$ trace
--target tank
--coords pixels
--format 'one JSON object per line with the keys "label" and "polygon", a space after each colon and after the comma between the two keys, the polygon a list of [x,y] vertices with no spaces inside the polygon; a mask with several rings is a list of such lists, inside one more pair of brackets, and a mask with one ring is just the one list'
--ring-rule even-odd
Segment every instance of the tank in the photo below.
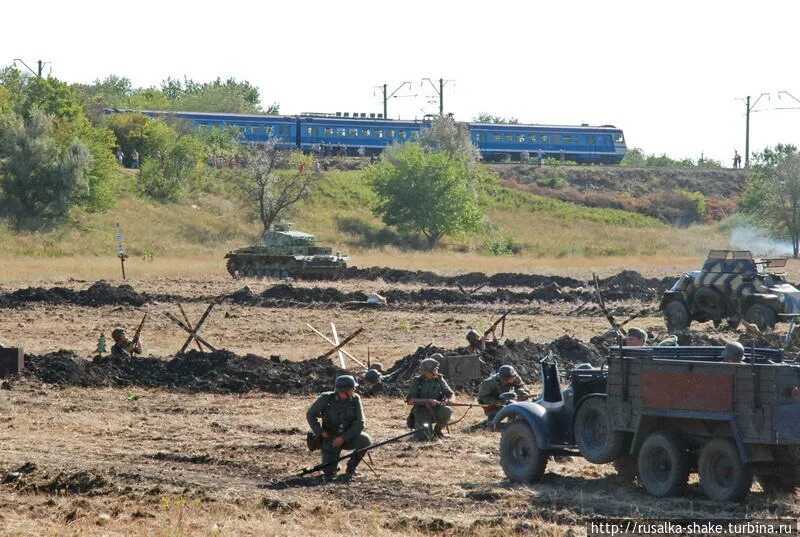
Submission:
{"label": "tank", "polygon": [[291,223],[281,223],[263,234],[263,245],[251,246],[231,251],[226,254],[228,272],[234,277],[242,276],[261,277],[267,276],[276,277],[292,277],[316,279],[335,279],[341,271],[347,267],[348,256],[332,252],[332,247],[318,246],[313,235],[291,229]]}

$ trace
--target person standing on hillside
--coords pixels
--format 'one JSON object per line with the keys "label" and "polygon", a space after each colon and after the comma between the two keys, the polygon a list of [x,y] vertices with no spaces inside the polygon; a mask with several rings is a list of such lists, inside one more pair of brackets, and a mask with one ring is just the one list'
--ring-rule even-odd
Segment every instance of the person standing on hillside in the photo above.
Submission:
{"label": "person standing on hillside", "polygon": [[733,168],[736,169],[740,168],[741,162],[741,157],[738,152],[738,150],[734,150],[733,164]]}
{"label": "person standing on hillside", "polygon": [[131,167],[135,169],[139,169],[139,155],[138,150],[134,149],[131,155]]}

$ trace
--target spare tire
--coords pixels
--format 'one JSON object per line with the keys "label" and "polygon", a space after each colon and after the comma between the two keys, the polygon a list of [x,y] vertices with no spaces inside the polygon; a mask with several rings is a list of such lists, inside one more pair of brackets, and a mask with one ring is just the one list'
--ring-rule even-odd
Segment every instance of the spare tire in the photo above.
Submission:
{"label": "spare tire", "polygon": [[592,463],[601,464],[608,463],[618,458],[622,454],[625,443],[625,436],[623,432],[614,430],[606,398],[593,396],[581,403],[576,414],[574,424],[574,431],[576,443],[582,456]]}

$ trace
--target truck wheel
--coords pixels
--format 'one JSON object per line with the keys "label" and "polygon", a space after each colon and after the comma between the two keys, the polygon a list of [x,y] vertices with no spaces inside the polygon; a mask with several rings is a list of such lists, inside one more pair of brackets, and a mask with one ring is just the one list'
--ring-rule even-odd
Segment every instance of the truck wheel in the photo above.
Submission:
{"label": "truck wheel", "polygon": [[749,307],[745,315],[745,320],[757,326],[762,331],[773,328],[776,322],[776,315],[773,309],[765,304],[755,303]]}
{"label": "truck wheel", "polygon": [[599,464],[609,463],[621,455],[624,446],[625,434],[614,430],[606,399],[598,397],[591,397],[582,403],[577,412],[574,426],[576,443],[582,456],[592,463]]}
{"label": "truck wheel", "polygon": [[658,497],[677,495],[687,483],[689,471],[689,458],[683,443],[677,435],[666,431],[657,431],[648,436],[640,449],[638,461],[639,478],[647,491],[651,494]]}
{"label": "truck wheel", "polygon": [[668,303],[664,309],[664,314],[665,322],[669,331],[683,330],[689,327],[691,320],[686,306],[682,302],[675,300]]}
{"label": "truck wheel", "polygon": [[743,498],[750,490],[753,479],[753,473],[751,468],[743,463],[736,447],[730,439],[724,438],[719,438],[711,441],[701,450],[698,466],[698,471],[700,478],[700,484],[706,496],[715,501],[737,501]]}
{"label": "truck wheel", "polygon": [[501,465],[507,477],[513,482],[526,483],[539,481],[544,473],[547,461],[547,454],[538,448],[534,433],[527,423],[518,420],[510,424],[502,433],[500,443]]}
{"label": "truck wheel", "polygon": [[778,496],[783,495],[793,494],[797,488],[797,483],[781,475],[767,474],[756,475],[756,479],[766,494]]}

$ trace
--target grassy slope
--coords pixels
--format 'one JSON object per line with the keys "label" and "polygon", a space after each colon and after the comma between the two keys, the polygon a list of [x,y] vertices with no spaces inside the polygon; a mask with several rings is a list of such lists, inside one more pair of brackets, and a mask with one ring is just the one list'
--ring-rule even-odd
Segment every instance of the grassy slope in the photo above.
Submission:
{"label": "grassy slope", "polygon": [[[319,239],[352,253],[356,264],[363,265],[365,259],[403,265],[412,258],[419,267],[448,269],[450,262],[467,267],[478,265],[520,267],[542,257],[662,255],[677,257],[702,255],[711,246],[723,246],[728,242],[714,227],[703,226],[681,229],[667,227],[652,219],[624,211],[590,208],[500,187],[483,199],[492,225],[488,234],[466,237],[448,237],[436,253],[408,253],[389,247],[376,249],[364,246],[360,237],[339,232],[340,219],[348,219],[374,231],[381,229],[381,223],[369,210],[375,196],[361,180],[359,172],[328,171],[318,191],[296,209],[291,217],[297,228],[315,233]],[[240,204],[220,195],[200,194],[178,204],[158,204],[130,195],[122,195],[115,209],[99,214],[74,212],[72,224],[49,232],[19,234],[0,224],[0,255],[6,258],[20,256],[51,258],[83,256],[99,257],[113,264],[115,252],[114,224],[120,221],[132,257],[155,258],[153,267],[166,258],[206,259],[208,268],[221,266],[220,258],[227,250],[251,243],[258,235],[259,225]],[[511,236],[524,247],[522,256],[504,261],[482,255],[487,237]],[[424,258],[437,259],[433,267]]]}

